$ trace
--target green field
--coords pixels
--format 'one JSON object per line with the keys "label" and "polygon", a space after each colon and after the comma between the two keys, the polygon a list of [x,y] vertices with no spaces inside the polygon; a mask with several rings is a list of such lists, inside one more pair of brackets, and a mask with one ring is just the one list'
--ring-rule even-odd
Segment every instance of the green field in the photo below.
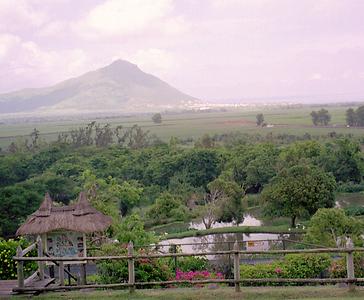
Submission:
{"label": "green field", "polygon": [[[349,292],[347,288],[342,288],[331,286],[311,286],[309,287],[244,287],[240,293],[236,293],[233,288],[221,287],[213,289],[211,288],[180,288],[144,290],[138,290],[130,295],[128,291],[94,290],[88,291],[52,293],[42,294],[36,298],[41,299],[119,299],[142,300],[146,299],[171,300],[199,300],[222,299],[252,299],[257,300],[280,299],[304,299],[308,300],[321,299],[364,299],[364,288],[358,288],[353,292]],[[18,296],[14,298],[22,298],[30,296]]]}
{"label": "green field", "polygon": [[[202,112],[171,114],[162,114],[163,120],[162,124],[154,124],[151,119],[151,115],[128,116],[112,118],[104,118],[96,119],[96,121],[102,124],[109,123],[114,127],[120,125],[127,127],[137,124],[167,142],[171,136],[182,138],[197,138],[206,133],[212,134],[219,134],[233,132],[239,132],[253,134],[257,133],[264,135],[272,132],[274,134],[283,133],[297,135],[302,135],[306,133],[313,135],[326,135],[330,132],[334,132],[346,134],[361,135],[363,131],[361,128],[346,128],[345,123],[345,112],[348,107],[342,106],[335,106],[327,107],[332,117],[330,126],[324,127],[316,127],[312,125],[310,114],[311,110],[318,110],[320,107],[310,107],[307,106],[299,108],[282,108],[274,107],[251,110],[240,108],[217,112]],[[40,131],[42,137],[47,141],[56,139],[58,133],[65,132],[78,127],[83,126],[95,119],[70,120],[38,122],[27,122],[12,124],[0,124],[0,147],[6,147],[13,141],[28,136],[35,127]],[[266,123],[274,126],[262,128],[255,125],[256,114],[260,112],[264,114]]]}

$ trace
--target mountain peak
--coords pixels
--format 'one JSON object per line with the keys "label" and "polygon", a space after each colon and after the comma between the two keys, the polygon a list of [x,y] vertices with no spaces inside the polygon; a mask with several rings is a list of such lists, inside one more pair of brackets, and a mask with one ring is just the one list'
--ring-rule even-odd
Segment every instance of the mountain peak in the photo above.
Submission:
{"label": "mountain peak", "polygon": [[4,113],[26,112],[49,111],[63,113],[67,111],[80,112],[90,111],[97,112],[106,111],[137,112],[160,111],[170,109],[187,109],[196,102],[196,99],[179,91],[160,79],[150,74],[143,72],[137,65],[121,59],[118,59],[105,67],[65,81],[50,87],[37,89],[33,89],[30,91],[17,92],[0,95],[0,111]]}

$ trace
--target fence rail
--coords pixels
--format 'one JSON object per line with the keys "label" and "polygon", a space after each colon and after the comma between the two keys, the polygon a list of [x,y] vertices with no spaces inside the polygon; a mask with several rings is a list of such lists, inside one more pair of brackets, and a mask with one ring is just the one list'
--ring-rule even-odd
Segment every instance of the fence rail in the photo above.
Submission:
{"label": "fence rail", "polygon": [[[89,288],[107,288],[128,287],[131,293],[138,287],[142,286],[165,285],[171,285],[185,283],[195,284],[218,283],[227,283],[234,284],[236,292],[240,292],[240,283],[347,283],[350,290],[355,289],[355,283],[364,282],[364,278],[355,278],[354,267],[353,253],[358,252],[364,252],[364,248],[354,248],[351,239],[347,244],[346,248],[329,248],[307,249],[277,250],[251,250],[247,251],[239,249],[239,244],[236,240],[232,250],[224,251],[216,251],[192,253],[177,253],[155,254],[146,255],[134,254],[134,248],[132,243],[128,243],[128,254],[120,256],[106,256],[84,257],[80,258],[76,257],[46,257],[42,256],[34,257],[26,257],[19,255],[13,258],[18,264],[18,287],[13,290],[17,292],[69,290]],[[297,278],[273,278],[251,279],[240,279],[240,259],[242,255],[259,255],[274,254],[278,255],[293,254],[303,254],[305,253],[337,253],[346,254],[347,270],[347,278],[309,278],[305,279]],[[201,256],[213,255],[217,256],[224,255],[230,255],[233,257],[234,275],[234,279],[221,279],[197,280],[193,281],[185,280],[178,280],[151,282],[135,282],[135,260],[141,259],[160,258],[169,258]],[[94,262],[104,260],[128,260],[128,282],[109,284],[85,284],[85,280],[76,286],[64,286],[64,271],[63,266],[65,262]],[[25,261],[37,261],[39,266],[44,266],[44,262],[48,261],[55,262],[60,266],[59,270],[60,286],[38,287],[24,287],[23,266]]]}

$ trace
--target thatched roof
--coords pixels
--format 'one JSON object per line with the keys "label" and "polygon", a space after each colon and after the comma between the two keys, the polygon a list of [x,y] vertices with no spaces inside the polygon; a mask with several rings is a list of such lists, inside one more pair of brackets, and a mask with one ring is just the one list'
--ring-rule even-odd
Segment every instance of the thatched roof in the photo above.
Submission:
{"label": "thatched roof", "polygon": [[85,233],[100,232],[105,230],[110,226],[112,221],[110,217],[106,216],[91,206],[84,192],[81,192],[77,203],[73,205],[58,207],[54,206],[51,198],[47,192],[44,199],[38,210],[28,217],[25,223],[20,226],[16,233],[18,235],[33,235],[45,233],[58,230],[72,231]]}

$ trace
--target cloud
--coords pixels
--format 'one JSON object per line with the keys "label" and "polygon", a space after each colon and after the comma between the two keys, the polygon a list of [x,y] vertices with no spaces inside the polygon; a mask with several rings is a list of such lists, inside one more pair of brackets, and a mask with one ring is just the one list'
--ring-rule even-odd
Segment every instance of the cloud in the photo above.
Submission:
{"label": "cloud", "polygon": [[37,10],[29,4],[29,1],[19,0],[0,0],[0,32],[13,32],[17,30],[26,28],[39,27],[47,21],[47,16],[43,11]]}
{"label": "cloud", "polygon": [[153,48],[143,50],[139,50],[135,53],[130,55],[124,55],[124,58],[136,64],[144,71],[160,75],[164,75],[171,71],[176,69],[178,67],[178,63],[176,57],[171,53],[165,50],[161,49]]}
{"label": "cloud", "polygon": [[151,1],[139,0],[125,0],[121,1],[117,0],[108,0],[92,8],[83,19],[74,24],[74,30],[84,37],[90,37],[124,35],[137,34],[147,29],[155,27],[159,25],[162,20],[169,21],[168,15],[173,11],[173,2],[170,0],[155,0]]}
{"label": "cloud", "polygon": [[81,49],[68,49],[56,51],[48,51],[43,49],[36,43],[32,41],[22,40],[19,36],[7,34],[0,34],[0,90],[4,92],[16,89],[20,87],[38,87],[63,80],[70,77],[78,75],[88,70],[94,66],[94,61],[90,59],[88,55]]}

